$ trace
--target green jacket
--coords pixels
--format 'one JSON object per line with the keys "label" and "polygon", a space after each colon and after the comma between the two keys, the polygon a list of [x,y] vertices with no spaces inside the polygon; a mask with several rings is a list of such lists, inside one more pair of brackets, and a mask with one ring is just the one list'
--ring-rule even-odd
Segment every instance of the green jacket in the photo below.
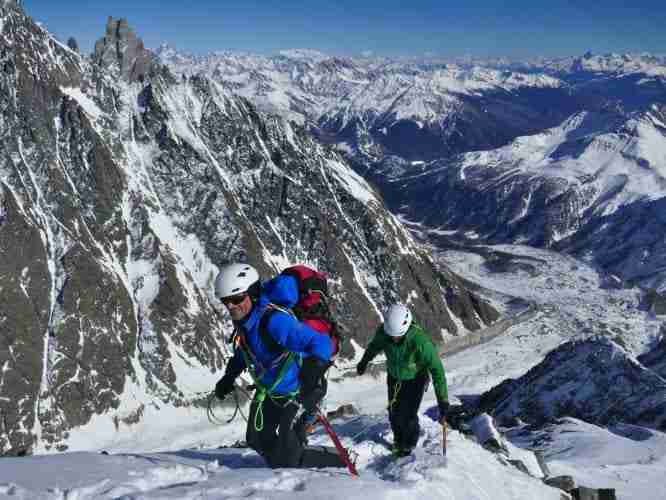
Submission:
{"label": "green jacket", "polygon": [[387,371],[394,378],[400,380],[411,380],[426,370],[430,373],[434,386],[437,399],[439,403],[448,402],[448,391],[445,371],[437,350],[427,333],[417,323],[413,321],[402,342],[396,344],[384,331],[382,325],[378,328],[363,357],[359,364],[364,367],[383,350],[387,359]]}

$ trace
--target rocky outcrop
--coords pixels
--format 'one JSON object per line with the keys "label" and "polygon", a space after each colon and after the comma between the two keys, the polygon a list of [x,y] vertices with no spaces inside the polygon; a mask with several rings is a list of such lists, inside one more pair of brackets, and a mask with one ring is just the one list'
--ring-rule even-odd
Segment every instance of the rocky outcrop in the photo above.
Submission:
{"label": "rocky outcrop", "polygon": [[79,46],[77,40],[73,37],[69,37],[67,41],[67,46],[72,50],[78,53],[79,51]]}
{"label": "rocky outcrop", "polygon": [[658,374],[663,378],[666,379],[666,324],[662,324],[660,330],[660,339],[650,350],[638,357],[638,361]]}
{"label": "rocky outcrop", "polygon": [[518,379],[508,379],[481,396],[480,407],[507,423],[516,418],[539,426],[560,417],[569,416],[600,425],[616,422],[630,423],[662,430],[666,429],[666,380],[631,357],[620,346],[605,338],[567,342],[549,353],[544,360]]}
{"label": "rocky outcrop", "polygon": [[145,48],[142,40],[132,31],[126,18],[115,19],[109,15],[107,22],[105,36],[96,41],[94,49],[93,59],[99,66],[108,67],[117,66],[122,77],[130,82],[143,81],[153,65],[153,54]]}
{"label": "rocky outcrop", "polygon": [[645,306],[652,314],[659,315],[666,315],[666,293],[660,293],[653,289],[648,289],[645,294],[644,300]]}

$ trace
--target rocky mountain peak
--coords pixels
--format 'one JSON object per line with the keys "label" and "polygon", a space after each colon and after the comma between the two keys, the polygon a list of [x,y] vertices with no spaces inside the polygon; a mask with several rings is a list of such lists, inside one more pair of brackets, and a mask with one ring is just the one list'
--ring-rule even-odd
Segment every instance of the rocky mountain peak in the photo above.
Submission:
{"label": "rocky mountain peak", "polygon": [[0,7],[9,7],[11,6],[22,7],[22,0],[0,0]]}
{"label": "rocky mountain peak", "polygon": [[[518,379],[508,379],[481,397],[481,406],[487,411],[492,411],[495,417],[509,421],[517,417],[529,423],[540,425],[564,416],[571,416],[592,423],[603,425],[615,422],[621,422],[646,426],[662,430],[666,428],[664,413],[666,406],[666,381],[659,374],[643,365],[612,340],[604,337],[566,342],[549,353],[544,360]],[[659,360],[656,354],[651,359],[656,365]],[[657,345],[657,351],[663,348]]]}
{"label": "rocky mountain peak", "polygon": [[110,15],[107,22],[105,35],[96,42],[92,59],[98,64],[104,67],[117,67],[123,79],[130,82],[143,81],[153,62],[153,54],[145,48],[142,39],[136,35],[125,18],[115,19]]}

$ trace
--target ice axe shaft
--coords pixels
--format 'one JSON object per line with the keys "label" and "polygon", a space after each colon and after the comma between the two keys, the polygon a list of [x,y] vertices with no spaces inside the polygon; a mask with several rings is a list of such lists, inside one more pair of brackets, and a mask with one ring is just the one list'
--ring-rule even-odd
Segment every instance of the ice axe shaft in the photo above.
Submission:
{"label": "ice axe shaft", "polygon": [[338,437],[330,423],[320,410],[318,414],[318,419],[333,442],[341,459],[347,467],[352,477],[358,478],[358,472],[354,463],[351,459],[348,452],[342,445]]}
{"label": "ice axe shaft", "polygon": [[446,420],[443,419],[441,423],[442,427],[442,453],[445,458],[447,455],[447,424]]}

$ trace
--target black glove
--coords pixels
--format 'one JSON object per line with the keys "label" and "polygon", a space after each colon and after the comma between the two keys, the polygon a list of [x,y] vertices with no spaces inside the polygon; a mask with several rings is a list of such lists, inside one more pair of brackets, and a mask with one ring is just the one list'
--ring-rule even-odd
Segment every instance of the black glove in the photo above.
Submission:
{"label": "black glove", "polygon": [[446,402],[441,402],[439,403],[440,421],[444,419],[448,416],[449,406],[450,406],[447,400]]}
{"label": "black glove", "polygon": [[325,373],[332,363],[323,360],[315,356],[304,359],[300,375],[301,386],[300,391],[300,396],[301,402],[305,410],[312,414],[316,413],[317,407],[326,393],[327,385],[325,377]]}
{"label": "black glove", "polygon": [[364,374],[366,370],[367,366],[367,364],[361,362],[361,363],[358,364],[356,368],[357,374],[360,376]]}
{"label": "black glove", "polygon": [[304,384],[308,384],[316,385],[318,380],[325,376],[325,373],[332,364],[330,361],[326,361],[316,356],[310,356],[303,360],[300,377]]}
{"label": "black glove", "polygon": [[224,375],[217,383],[215,387],[215,394],[218,399],[223,400],[234,390],[234,380],[225,376]]}

